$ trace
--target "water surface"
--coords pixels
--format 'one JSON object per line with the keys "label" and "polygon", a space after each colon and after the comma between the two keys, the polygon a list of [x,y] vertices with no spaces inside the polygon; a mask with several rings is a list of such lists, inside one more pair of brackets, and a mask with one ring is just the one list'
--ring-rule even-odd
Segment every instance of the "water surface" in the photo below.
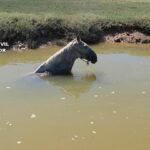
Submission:
{"label": "water surface", "polygon": [[10,51],[6,53],[0,53],[0,150],[75,150],[146,150],[150,149],[150,76],[150,45],[134,45],[100,44],[92,47],[98,55],[98,64],[87,66],[82,60],[77,60],[73,68],[72,75],[68,76],[63,76],[41,77],[30,74],[39,64],[55,52],[61,47],[51,47],[37,50],[33,50],[26,52],[14,52]]}

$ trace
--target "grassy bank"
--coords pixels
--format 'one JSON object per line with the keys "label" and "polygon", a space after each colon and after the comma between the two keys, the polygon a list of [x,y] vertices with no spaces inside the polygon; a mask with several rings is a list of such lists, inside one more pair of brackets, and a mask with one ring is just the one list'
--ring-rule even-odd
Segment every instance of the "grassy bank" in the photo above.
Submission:
{"label": "grassy bank", "polygon": [[42,43],[44,43],[50,40],[61,39],[71,40],[75,35],[79,33],[84,40],[89,43],[95,43],[103,40],[103,35],[112,32],[130,31],[137,30],[145,33],[150,35],[150,0],[128,0],[123,1],[119,0],[91,0],[75,0],[77,1],[69,0],[71,1],[65,0],[25,0],[27,1],[19,0],[0,0],[0,41],[7,41],[11,46],[15,41],[27,42],[30,48],[35,48]]}

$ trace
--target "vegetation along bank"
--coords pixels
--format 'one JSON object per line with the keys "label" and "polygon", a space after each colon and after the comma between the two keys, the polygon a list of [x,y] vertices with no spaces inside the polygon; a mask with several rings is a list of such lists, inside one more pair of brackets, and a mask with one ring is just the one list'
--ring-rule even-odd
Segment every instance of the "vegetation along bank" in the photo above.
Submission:
{"label": "vegetation along bank", "polygon": [[60,0],[55,1],[53,0],[25,0],[27,1],[19,0],[0,0],[0,42],[8,42],[9,45],[18,48],[36,48],[43,44],[55,44],[62,45],[73,39],[78,33],[83,40],[89,44],[93,44],[106,41],[110,42],[114,42],[143,43],[150,43],[150,0],[127,0],[123,1],[119,0],[104,0],[106,1],[92,0],[93,1],[87,0],[74,1]]}

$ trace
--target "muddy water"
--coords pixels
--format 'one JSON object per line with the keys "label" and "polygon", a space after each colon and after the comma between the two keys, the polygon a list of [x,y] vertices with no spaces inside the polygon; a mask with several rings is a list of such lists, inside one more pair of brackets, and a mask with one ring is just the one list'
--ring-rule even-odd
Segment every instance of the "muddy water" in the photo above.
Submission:
{"label": "muddy water", "polygon": [[121,45],[101,44],[92,47],[98,53],[98,64],[87,66],[84,62],[77,60],[74,66],[72,76],[39,77],[35,75],[30,74],[40,63],[59,49],[59,47],[53,47],[25,52],[14,52],[0,53],[0,150],[101,150],[150,150],[150,45],[143,46],[129,45]]}

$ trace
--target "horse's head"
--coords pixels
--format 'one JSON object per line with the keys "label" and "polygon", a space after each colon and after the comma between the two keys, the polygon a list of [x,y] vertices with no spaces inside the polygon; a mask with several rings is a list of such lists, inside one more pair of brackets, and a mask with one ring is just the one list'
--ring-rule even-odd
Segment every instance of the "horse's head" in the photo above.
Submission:
{"label": "horse's head", "polygon": [[80,37],[78,35],[77,38],[74,40],[73,40],[72,44],[73,48],[76,52],[77,53],[77,57],[83,59],[87,60],[88,63],[90,61],[92,63],[96,63],[97,61],[97,55],[96,54],[85,42],[81,41]]}

